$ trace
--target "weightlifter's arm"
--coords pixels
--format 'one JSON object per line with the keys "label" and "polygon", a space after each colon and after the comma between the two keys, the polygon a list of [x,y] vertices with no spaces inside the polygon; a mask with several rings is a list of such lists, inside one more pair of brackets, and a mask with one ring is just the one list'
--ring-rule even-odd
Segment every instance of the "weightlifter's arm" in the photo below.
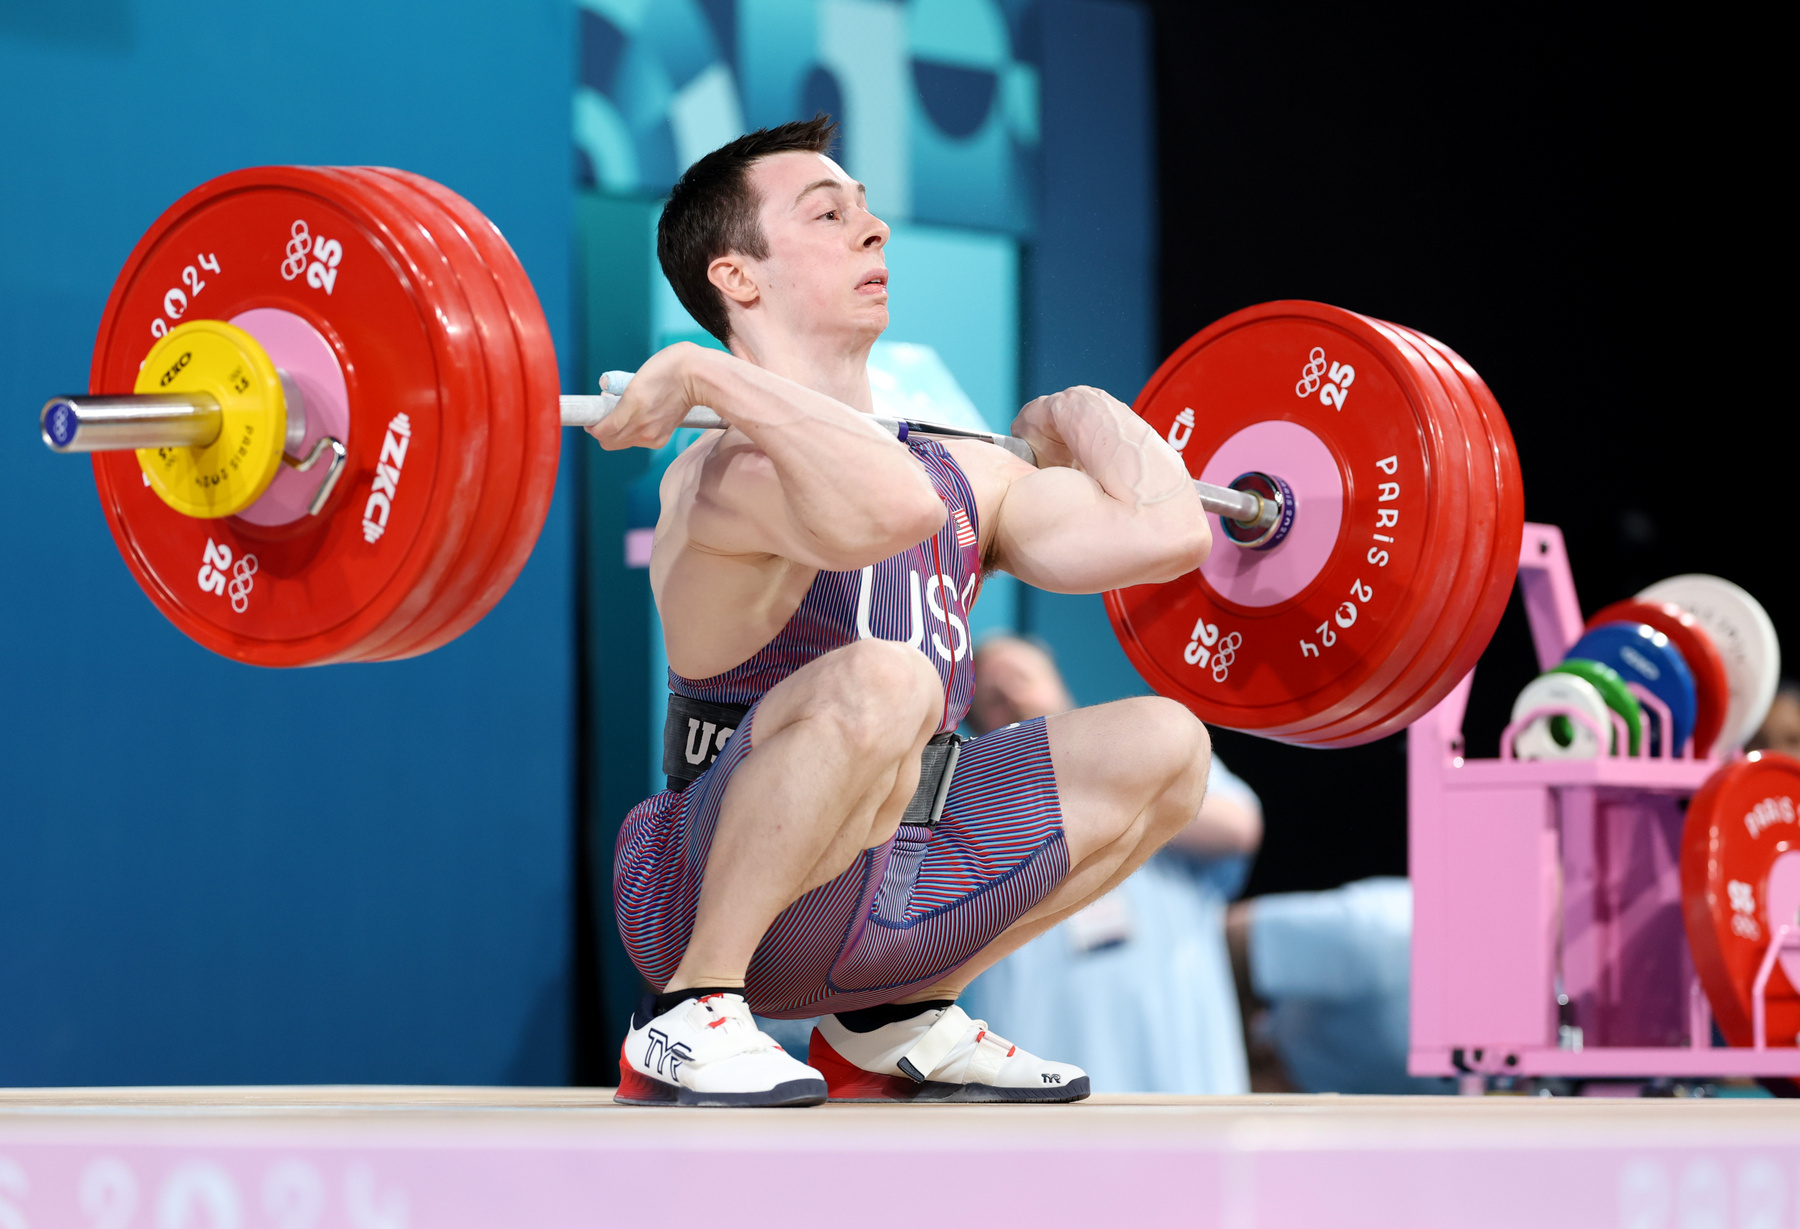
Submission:
{"label": "weightlifter's arm", "polygon": [[1033,471],[1019,462],[1017,475],[1006,484],[995,523],[994,559],[997,566],[1044,590],[1067,593],[1090,593],[1133,584],[1166,582],[1197,568],[1211,548],[1210,530],[1191,480],[1178,453],[1129,408],[1099,389],[1077,387],[1028,403],[1013,422],[1013,432],[1032,443],[1042,467]]}
{"label": "weightlifter's arm", "polygon": [[590,432],[607,448],[661,445],[693,404],[711,407],[732,426],[702,462],[686,527],[688,540],[703,549],[724,554],[767,554],[830,570],[853,570],[885,558],[936,533],[947,515],[925,472],[906,448],[850,406],[733,356],[682,342],[657,353],[637,372],[615,412]]}

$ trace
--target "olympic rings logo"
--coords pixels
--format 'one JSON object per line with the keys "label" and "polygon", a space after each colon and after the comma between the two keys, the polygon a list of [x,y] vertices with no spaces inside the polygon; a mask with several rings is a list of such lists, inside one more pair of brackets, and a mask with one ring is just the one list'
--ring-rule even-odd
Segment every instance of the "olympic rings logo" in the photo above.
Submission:
{"label": "olympic rings logo", "polygon": [[1301,398],[1305,398],[1317,391],[1328,368],[1325,352],[1321,347],[1314,347],[1310,352],[1307,362],[1303,369],[1301,378],[1296,386],[1296,395]]}
{"label": "olympic rings logo", "polygon": [[1237,650],[1242,646],[1243,641],[1240,633],[1233,631],[1221,638],[1218,625],[1207,623],[1203,617],[1196,624],[1182,657],[1189,664],[1199,668],[1209,668],[1216,683],[1226,681]]}
{"label": "olympic rings logo", "polygon": [[1221,641],[1213,653],[1211,665],[1211,672],[1215,682],[1224,682],[1228,678],[1229,670],[1235,659],[1236,650],[1242,646],[1242,637],[1238,632],[1231,632]]}
{"label": "olympic rings logo", "polygon": [[253,554],[245,554],[239,558],[233,567],[228,586],[228,594],[234,611],[241,614],[247,610],[248,598],[254,586],[253,578],[258,569],[258,561]]}
{"label": "olympic rings logo", "polygon": [[281,266],[282,277],[286,280],[293,280],[305,271],[312,248],[312,240],[307,223],[303,220],[297,220],[292,223],[291,237],[286,246],[286,257]]}

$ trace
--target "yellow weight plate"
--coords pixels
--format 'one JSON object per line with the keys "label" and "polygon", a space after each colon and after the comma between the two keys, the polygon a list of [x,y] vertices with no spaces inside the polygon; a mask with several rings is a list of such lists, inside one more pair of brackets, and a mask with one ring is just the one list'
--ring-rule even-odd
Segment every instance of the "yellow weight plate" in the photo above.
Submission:
{"label": "yellow weight plate", "polygon": [[214,519],[236,514],[256,502],[273,479],[281,462],[286,426],[285,399],[276,368],[259,344],[245,331],[224,321],[198,320],[175,327],[153,346],[139,371],[135,393],[210,393],[223,411],[219,437],[205,447],[171,447],[137,450],[138,461],[153,490],[167,505],[188,516]]}

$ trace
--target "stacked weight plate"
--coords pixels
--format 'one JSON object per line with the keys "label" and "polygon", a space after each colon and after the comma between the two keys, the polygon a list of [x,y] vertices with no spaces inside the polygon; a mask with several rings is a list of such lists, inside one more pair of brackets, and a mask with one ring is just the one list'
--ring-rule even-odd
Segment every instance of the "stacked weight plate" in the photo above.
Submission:
{"label": "stacked weight plate", "polygon": [[[1800,761],[1773,751],[1754,752],[1719,769],[1690,801],[1684,826],[1680,868],[1684,918],[1694,965],[1726,1043],[1742,1047],[1753,1043],[1756,979],[1782,927],[1800,927]],[[1800,950],[1780,949],[1764,990],[1767,1043],[1793,1047],[1800,1037]]]}
{"label": "stacked weight plate", "polygon": [[1281,543],[1263,552],[1239,547],[1216,528],[1212,555],[1194,576],[1171,584],[1120,589],[1107,595],[1108,611],[1129,658],[1160,693],[1179,699],[1206,721],[1294,743],[1353,746],[1399,730],[1441,700],[1471,668],[1493,634],[1513,582],[1523,526],[1522,489],[1514,445],[1496,401],[1472,369],[1445,346],[1411,330],[1314,302],[1278,302],[1247,309],[1209,326],[1163,364],[1138,399],[1136,410],[1181,452],[1193,477],[1226,485],[1248,470],[1273,474],[1293,488],[1296,507],[1293,529]]}
{"label": "stacked weight plate", "polygon": [[[1612,603],[1589,618],[1584,635],[1555,670],[1583,675],[1605,694],[1604,707],[1616,712],[1630,736],[1628,747],[1611,747],[1614,754],[1636,754],[1642,737],[1646,754],[1663,755],[1665,750],[1656,706],[1640,703],[1628,685],[1635,684],[1662,702],[1671,715],[1670,752],[1704,758],[1720,749],[1730,752],[1745,744],[1763,723],[1780,677],[1780,649],[1771,620],[1756,599],[1733,583],[1710,575],[1685,575],[1658,582],[1633,599]],[[1550,737],[1521,730],[1520,758],[1577,758],[1595,753],[1588,740],[1573,740],[1565,722]],[[1524,691],[1514,705],[1515,721],[1539,704],[1541,677]]]}
{"label": "stacked weight plate", "polygon": [[1730,697],[1729,681],[1724,662],[1710,635],[1699,624],[1696,618],[1672,602],[1656,602],[1637,599],[1612,603],[1595,614],[1587,623],[1588,630],[1614,623],[1628,623],[1648,627],[1666,637],[1691,672],[1696,692],[1696,712],[1693,731],[1693,754],[1700,759],[1710,754],[1723,728]]}
{"label": "stacked weight plate", "polygon": [[[95,453],[96,479],[108,523],[131,570],[154,603],[185,633],[218,653],[255,664],[283,666],[392,659],[429,651],[468,628],[504,594],[536,539],[551,494],[559,439],[555,362],[542,312],[511,249],[478,212],[444,188],[402,173],[365,168],[259,168],[225,175],[190,193],[164,214],[136,246],[113,288],[96,345],[89,385],[94,392],[129,392],[148,346],[179,319],[236,319],[284,365],[297,337],[310,338],[330,372],[310,372],[309,443],[335,380],[347,412],[347,468],[318,517],[255,505],[238,516],[206,521],[176,514],[146,488],[134,454]],[[240,574],[227,596],[195,584],[203,563],[229,556]]]}

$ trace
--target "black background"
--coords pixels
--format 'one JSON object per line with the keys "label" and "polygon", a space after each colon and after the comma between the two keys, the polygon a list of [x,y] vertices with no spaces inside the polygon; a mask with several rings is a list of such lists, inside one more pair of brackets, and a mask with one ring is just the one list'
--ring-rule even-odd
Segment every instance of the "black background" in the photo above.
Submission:
{"label": "black background", "polygon": [[[1789,188],[1791,136],[1764,132],[1778,70],[1774,35],[1712,13],[1658,25],[1647,14],[1571,18],[1555,11],[1237,6],[1154,3],[1160,191],[1161,352],[1166,354],[1214,319],[1256,301],[1318,299],[1415,327],[1449,343],[1482,373],[1504,407],[1522,459],[1528,519],[1563,527],[1585,614],[1665,576],[1699,570],[1732,578],[1762,600],[1787,644],[1796,625],[1789,470],[1794,405],[1785,285],[1792,262]],[[1327,887],[1367,875],[1405,873],[1405,736],[1342,752],[1292,748],[1225,731],[1214,738],[1221,755],[1263,795],[1268,831],[1249,892]],[[1492,756],[1513,696],[1537,671],[1517,594],[1479,667],[1465,731],[1471,755]]]}

